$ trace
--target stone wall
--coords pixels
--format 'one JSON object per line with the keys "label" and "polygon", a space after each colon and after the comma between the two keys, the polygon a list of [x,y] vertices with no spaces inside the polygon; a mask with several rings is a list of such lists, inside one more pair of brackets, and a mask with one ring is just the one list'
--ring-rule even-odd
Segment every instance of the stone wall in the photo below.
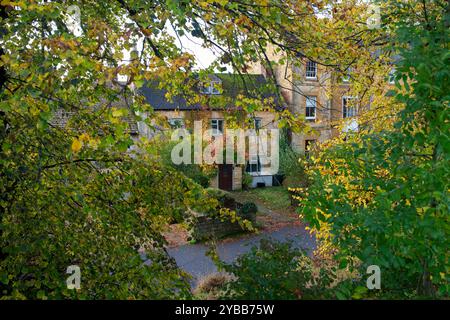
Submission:
{"label": "stone wall", "polygon": [[232,190],[241,190],[242,188],[242,182],[243,174],[242,167],[238,166],[234,166],[233,169],[233,175]]}
{"label": "stone wall", "polygon": [[[193,120],[203,120],[204,129],[210,128],[210,120],[213,118],[224,119],[224,130],[227,126],[226,120],[227,112],[219,111],[210,111],[206,110],[202,111],[184,111],[162,110],[156,110],[157,114],[168,119],[176,118],[177,119],[184,119],[185,123],[185,127],[188,129],[193,129]],[[263,128],[269,129],[274,128],[278,128],[276,115],[270,111],[256,111],[254,114],[255,117],[261,119],[261,123]],[[157,124],[154,121],[153,124]]]}
{"label": "stone wall", "polygon": [[[212,218],[206,215],[200,215],[196,217],[196,222],[194,226],[191,231],[191,235],[193,239],[198,240],[205,240],[211,238],[222,238],[228,235],[244,231],[238,223],[234,221],[234,223],[227,219],[222,221],[218,218]],[[246,214],[237,214],[242,218],[248,220],[254,225],[256,221],[256,213],[248,213]]]}

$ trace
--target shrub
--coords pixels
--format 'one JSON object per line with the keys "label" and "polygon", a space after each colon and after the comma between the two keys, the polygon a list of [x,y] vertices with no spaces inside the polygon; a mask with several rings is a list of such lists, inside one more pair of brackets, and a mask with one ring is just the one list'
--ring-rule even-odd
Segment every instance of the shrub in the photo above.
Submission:
{"label": "shrub", "polygon": [[242,180],[242,187],[245,191],[246,190],[250,189],[251,183],[252,185],[253,178],[249,173],[245,172],[244,172]]}
{"label": "shrub", "polygon": [[212,166],[201,166],[197,164],[183,164],[175,165],[171,158],[171,152],[173,148],[176,143],[169,141],[161,141],[160,150],[160,156],[161,160],[166,166],[171,167],[179,172],[180,172],[204,188],[208,188],[210,184],[210,179],[217,174],[217,169]]}
{"label": "shrub", "polygon": [[449,275],[449,243],[450,235],[449,220],[450,204],[449,200],[450,178],[449,91],[450,60],[448,53],[448,20],[439,9],[425,12],[429,18],[421,24],[407,19],[401,19],[392,40],[396,43],[398,52],[395,77],[396,89],[389,93],[396,99],[392,103],[401,103],[402,111],[389,114],[395,124],[382,130],[367,131],[347,136],[345,141],[336,140],[333,145],[316,156],[310,171],[312,183],[303,199],[301,212],[326,248],[332,248],[341,266],[351,266],[363,274],[369,265],[378,265],[382,271],[382,290],[376,290],[380,298],[448,298],[450,294]]}
{"label": "shrub", "polygon": [[303,251],[293,248],[290,243],[279,243],[266,240],[261,240],[260,247],[253,247],[250,252],[241,256],[231,265],[221,264],[224,270],[234,275],[236,279],[228,284],[224,294],[227,299],[248,299],[252,300],[273,299],[315,299],[332,297],[331,292],[328,288],[334,279],[333,273],[316,267],[311,259]]}
{"label": "shrub", "polygon": [[222,199],[226,196],[226,191],[220,189],[212,188],[207,188],[206,191],[207,195],[216,199],[220,201]]}
{"label": "shrub", "polygon": [[215,199],[219,202],[219,206],[223,208],[226,208],[232,210],[236,210],[239,206],[235,199],[230,196],[227,192],[219,189],[212,188],[208,188],[206,191],[208,196]]}
{"label": "shrub", "polygon": [[258,210],[256,204],[252,202],[247,202],[243,204],[240,210],[240,213],[245,214],[256,214]]}
{"label": "shrub", "polygon": [[288,141],[286,132],[282,132],[284,133],[280,136],[280,148],[279,171],[279,175],[283,175],[284,177],[282,185],[286,187],[305,187],[307,184],[307,175],[305,169],[304,161],[301,160],[301,155],[295,152],[291,147]]}
{"label": "shrub", "polygon": [[172,163],[171,166],[176,170],[180,172],[204,188],[208,188],[210,185],[210,181],[213,176],[217,174],[217,170],[213,168],[205,167],[195,164],[187,164],[189,165],[184,164],[176,165]]}

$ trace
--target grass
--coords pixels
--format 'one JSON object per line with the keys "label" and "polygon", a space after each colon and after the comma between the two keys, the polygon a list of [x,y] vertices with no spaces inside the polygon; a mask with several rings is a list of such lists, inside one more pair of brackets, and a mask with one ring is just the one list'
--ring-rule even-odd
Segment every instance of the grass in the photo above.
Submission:
{"label": "grass", "polygon": [[251,201],[256,203],[260,202],[269,209],[276,211],[285,211],[289,209],[291,205],[290,197],[288,191],[285,187],[281,186],[277,186],[275,187],[257,188],[244,191],[236,191],[232,193],[242,199],[246,199],[246,201]]}

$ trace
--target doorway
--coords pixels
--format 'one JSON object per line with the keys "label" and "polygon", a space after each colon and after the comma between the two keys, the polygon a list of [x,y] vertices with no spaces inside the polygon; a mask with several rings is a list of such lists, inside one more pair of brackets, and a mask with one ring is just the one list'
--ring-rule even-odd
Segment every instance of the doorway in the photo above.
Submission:
{"label": "doorway", "polygon": [[233,165],[231,164],[222,164],[220,165],[219,166],[219,188],[223,190],[230,191],[232,191],[233,173]]}

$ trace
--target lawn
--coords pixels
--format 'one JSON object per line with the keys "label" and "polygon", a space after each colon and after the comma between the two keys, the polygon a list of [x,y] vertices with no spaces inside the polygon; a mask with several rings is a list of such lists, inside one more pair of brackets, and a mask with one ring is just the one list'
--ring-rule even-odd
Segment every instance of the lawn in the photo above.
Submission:
{"label": "lawn", "polygon": [[273,187],[258,188],[252,189],[245,191],[236,191],[232,192],[236,197],[257,203],[260,203],[269,209],[274,210],[280,212],[286,211],[290,211],[291,207],[290,197],[288,191],[285,187],[281,186]]}

